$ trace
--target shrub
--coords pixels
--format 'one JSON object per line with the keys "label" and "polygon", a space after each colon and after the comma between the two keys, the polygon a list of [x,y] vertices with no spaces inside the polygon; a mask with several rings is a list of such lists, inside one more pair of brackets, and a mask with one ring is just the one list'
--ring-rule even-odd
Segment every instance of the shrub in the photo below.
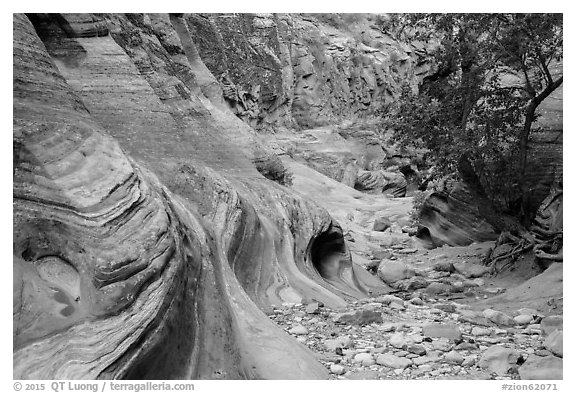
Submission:
{"label": "shrub", "polygon": [[412,225],[418,226],[420,222],[420,215],[422,211],[425,201],[429,194],[430,193],[420,191],[416,191],[413,197],[412,205],[413,205],[412,209],[409,214]]}

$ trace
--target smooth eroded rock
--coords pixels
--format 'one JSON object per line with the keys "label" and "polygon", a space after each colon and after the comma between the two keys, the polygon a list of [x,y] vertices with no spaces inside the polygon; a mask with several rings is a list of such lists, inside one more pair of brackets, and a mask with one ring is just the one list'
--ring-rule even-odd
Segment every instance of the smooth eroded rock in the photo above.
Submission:
{"label": "smooth eroded rock", "polygon": [[515,325],[515,321],[512,317],[500,311],[489,309],[483,310],[483,315],[489,320],[494,323],[498,325],[507,326],[511,326]]}
{"label": "smooth eroded rock", "polygon": [[490,272],[490,267],[480,265],[468,262],[457,262],[453,264],[453,265],[456,272],[470,279],[477,278],[481,277]]}
{"label": "smooth eroded rock", "polygon": [[521,379],[526,380],[563,380],[563,359],[555,356],[547,356],[543,357],[535,355],[529,355],[527,359],[518,369],[519,374]]}
{"label": "smooth eroded rock", "polygon": [[331,364],[330,367],[330,371],[332,374],[339,375],[343,375],[346,371],[346,369],[341,365],[335,364]]}
{"label": "smooth eroded rock", "polygon": [[385,217],[378,217],[374,222],[372,230],[374,231],[383,232],[387,230],[387,229],[391,227],[392,223],[389,218]]}
{"label": "smooth eroded rock", "polygon": [[307,335],[308,333],[308,329],[301,325],[295,325],[297,326],[293,326],[290,330],[289,328],[289,333],[296,335]]}
{"label": "smooth eroded rock", "polygon": [[546,339],[543,344],[545,348],[557,356],[563,357],[563,330],[556,330],[550,334]]}
{"label": "smooth eroded rock", "polygon": [[381,354],[377,356],[376,363],[380,365],[394,369],[403,369],[410,366],[413,362],[411,360],[404,357],[400,357],[390,354]]}
{"label": "smooth eroded rock", "polygon": [[499,345],[494,345],[490,347],[482,354],[478,364],[482,368],[487,369],[501,376],[505,375],[512,369],[517,368],[518,361],[521,357],[520,353],[516,350]]}
{"label": "smooth eroded rock", "polygon": [[392,284],[400,280],[408,279],[409,278],[415,276],[415,270],[406,264],[401,262],[388,260],[383,260],[380,264],[378,268],[377,274],[385,283]]}
{"label": "smooth eroded rock", "polygon": [[458,340],[462,338],[462,333],[460,330],[458,325],[452,324],[437,324],[433,323],[424,325],[422,333],[425,336],[431,337],[446,338],[452,340]]}
{"label": "smooth eroded rock", "polygon": [[544,334],[544,335],[548,335],[556,330],[563,330],[563,316],[559,315],[554,315],[552,316],[544,317],[540,323],[540,327]]}
{"label": "smooth eroded rock", "polygon": [[460,365],[464,362],[464,357],[458,352],[453,350],[446,353],[443,358],[444,362],[451,364]]}
{"label": "smooth eroded rock", "polygon": [[365,309],[354,311],[356,312],[348,312],[335,315],[334,323],[345,324],[364,325],[376,322],[377,323],[381,323],[383,320],[381,311],[373,308],[365,308]]}

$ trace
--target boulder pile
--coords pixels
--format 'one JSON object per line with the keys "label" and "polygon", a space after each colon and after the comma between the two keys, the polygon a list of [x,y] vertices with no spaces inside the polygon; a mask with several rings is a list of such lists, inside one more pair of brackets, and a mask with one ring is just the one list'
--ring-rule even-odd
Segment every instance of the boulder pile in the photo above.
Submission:
{"label": "boulder pile", "polygon": [[[305,312],[305,305],[286,303],[274,309],[270,317],[301,343],[314,351],[334,379],[562,379],[562,335],[561,316],[544,317],[533,309],[520,309],[512,316],[490,309],[475,312],[468,306],[454,302],[437,300],[424,295],[404,293],[398,296],[385,295],[352,303],[344,313],[322,306],[318,314],[312,315]],[[548,332],[547,327],[552,325],[556,327],[553,332]]]}

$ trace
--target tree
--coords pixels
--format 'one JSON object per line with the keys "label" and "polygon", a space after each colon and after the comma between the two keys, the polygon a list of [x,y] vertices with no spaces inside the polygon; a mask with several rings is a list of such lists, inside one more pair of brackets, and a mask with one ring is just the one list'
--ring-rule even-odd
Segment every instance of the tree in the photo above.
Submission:
{"label": "tree", "polygon": [[[384,125],[396,131],[395,136],[404,144],[417,141],[429,149],[435,158],[441,174],[457,171],[465,182],[471,185],[483,196],[491,183],[508,194],[507,201],[526,195],[526,172],[528,140],[537,116],[536,111],[541,102],[562,84],[562,76],[554,78],[550,70],[551,63],[562,59],[562,15],[550,14],[413,14],[404,16],[404,22],[410,24],[413,39],[426,40],[437,39],[439,43],[435,52],[436,71],[425,78],[416,95],[407,87],[398,101],[398,105],[384,114]],[[523,198],[518,214],[526,219],[530,213]],[[507,179],[507,187],[502,187],[502,179]],[[510,166],[509,162],[516,162],[518,166]]]}
{"label": "tree", "polygon": [[523,76],[523,84],[519,87],[525,93],[526,101],[524,108],[524,121],[518,138],[519,148],[519,183],[522,200],[522,214],[524,218],[528,217],[526,198],[528,194],[525,181],[526,173],[528,144],[530,133],[537,118],[536,111],[539,105],[563,83],[563,75],[553,78],[550,68],[552,61],[561,61],[563,54],[563,20],[561,14],[504,14],[497,15],[501,28],[497,30],[493,44],[502,57],[503,63]]}

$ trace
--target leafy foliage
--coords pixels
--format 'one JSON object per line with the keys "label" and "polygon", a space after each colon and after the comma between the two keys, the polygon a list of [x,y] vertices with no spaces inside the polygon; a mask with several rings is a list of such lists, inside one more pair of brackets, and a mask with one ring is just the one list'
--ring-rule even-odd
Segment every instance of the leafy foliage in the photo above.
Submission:
{"label": "leafy foliage", "polygon": [[458,171],[486,189],[493,188],[495,179],[500,194],[512,195],[521,193],[526,161],[527,141],[532,126],[537,117],[535,110],[542,101],[563,82],[561,77],[555,80],[550,71],[550,63],[562,59],[562,16],[553,14],[408,14],[400,22],[410,25],[410,38],[421,40],[439,40],[435,54],[436,71],[425,78],[417,95],[406,85],[396,106],[383,115],[383,125],[394,130],[396,138],[403,144],[416,144],[428,148],[435,158],[439,176]]}
{"label": "leafy foliage", "polygon": [[420,216],[426,199],[430,193],[421,191],[415,191],[412,202],[412,208],[409,214],[411,224],[417,226],[420,222]]}

